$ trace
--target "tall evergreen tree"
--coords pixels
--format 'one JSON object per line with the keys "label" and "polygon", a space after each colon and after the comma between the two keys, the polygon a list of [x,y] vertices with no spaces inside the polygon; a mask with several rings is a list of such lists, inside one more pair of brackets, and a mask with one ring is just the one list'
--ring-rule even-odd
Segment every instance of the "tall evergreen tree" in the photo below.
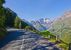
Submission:
{"label": "tall evergreen tree", "polygon": [[5,3],[5,0],[0,0],[0,38],[4,37],[6,32],[6,30],[4,26],[5,20],[5,10],[3,6],[3,3]]}
{"label": "tall evergreen tree", "polygon": [[0,6],[2,6],[5,2],[5,0],[0,0]]}

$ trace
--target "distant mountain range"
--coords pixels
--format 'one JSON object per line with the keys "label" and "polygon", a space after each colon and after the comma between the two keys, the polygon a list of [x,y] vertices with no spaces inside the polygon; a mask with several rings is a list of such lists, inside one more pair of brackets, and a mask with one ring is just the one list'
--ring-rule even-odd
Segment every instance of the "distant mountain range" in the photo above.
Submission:
{"label": "distant mountain range", "polygon": [[40,31],[47,30],[50,26],[52,22],[53,21],[51,21],[47,18],[42,18],[36,21],[31,21],[31,23],[36,29]]}

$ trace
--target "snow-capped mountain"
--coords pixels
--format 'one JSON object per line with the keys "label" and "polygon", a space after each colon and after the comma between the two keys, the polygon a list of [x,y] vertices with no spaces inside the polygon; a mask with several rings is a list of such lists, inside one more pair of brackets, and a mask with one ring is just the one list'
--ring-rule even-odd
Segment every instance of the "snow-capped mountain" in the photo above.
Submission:
{"label": "snow-capped mountain", "polygon": [[42,18],[36,21],[31,21],[32,25],[38,30],[40,31],[47,30],[50,26],[50,25],[52,22],[47,18]]}

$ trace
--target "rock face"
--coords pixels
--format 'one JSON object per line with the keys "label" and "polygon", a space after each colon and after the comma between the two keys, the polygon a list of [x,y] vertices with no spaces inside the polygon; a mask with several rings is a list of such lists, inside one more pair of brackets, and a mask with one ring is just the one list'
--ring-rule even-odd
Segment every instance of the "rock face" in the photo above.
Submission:
{"label": "rock face", "polygon": [[49,31],[53,33],[53,34],[57,36],[57,38],[59,38],[65,42],[68,43],[70,43],[71,42],[70,38],[71,40],[71,32],[70,34],[71,30],[71,11],[67,11],[69,12],[65,12],[64,15],[54,21],[49,29]]}
{"label": "rock face", "polygon": [[[23,32],[20,31],[20,32],[19,31],[16,32],[16,31],[15,32],[11,32],[12,34],[9,35],[9,37],[7,36],[7,37],[10,41],[8,42],[7,38],[5,42],[7,42],[8,44],[5,45],[5,46],[3,46],[2,48],[0,48],[0,50],[39,50],[40,49],[40,50],[50,50],[51,49],[57,48],[59,50],[59,48],[55,46],[56,44],[54,44],[54,43],[50,42],[48,40],[37,34],[33,33],[33,32],[28,32],[28,31],[26,31],[25,32],[23,31]],[[3,45],[3,42],[0,43],[0,46],[1,46],[1,44]],[[17,32],[20,36],[17,35]],[[14,35],[11,35],[14,34]],[[16,36],[15,35],[16,34]],[[11,40],[11,39],[13,39]],[[19,32],[19,33],[18,32]],[[20,34],[21,34],[21,35]],[[4,44],[5,44],[5,43]]]}

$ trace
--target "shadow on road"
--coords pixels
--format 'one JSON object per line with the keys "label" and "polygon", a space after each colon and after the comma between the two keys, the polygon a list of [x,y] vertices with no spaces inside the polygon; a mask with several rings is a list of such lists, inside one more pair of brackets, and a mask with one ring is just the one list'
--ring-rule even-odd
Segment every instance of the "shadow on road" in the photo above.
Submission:
{"label": "shadow on road", "polygon": [[0,48],[1,48],[7,44],[11,41],[17,39],[17,37],[21,36],[21,34],[22,36],[24,32],[22,33],[18,31],[9,31],[11,32],[7,32],[9,33],[4,39],[0,40]]}

